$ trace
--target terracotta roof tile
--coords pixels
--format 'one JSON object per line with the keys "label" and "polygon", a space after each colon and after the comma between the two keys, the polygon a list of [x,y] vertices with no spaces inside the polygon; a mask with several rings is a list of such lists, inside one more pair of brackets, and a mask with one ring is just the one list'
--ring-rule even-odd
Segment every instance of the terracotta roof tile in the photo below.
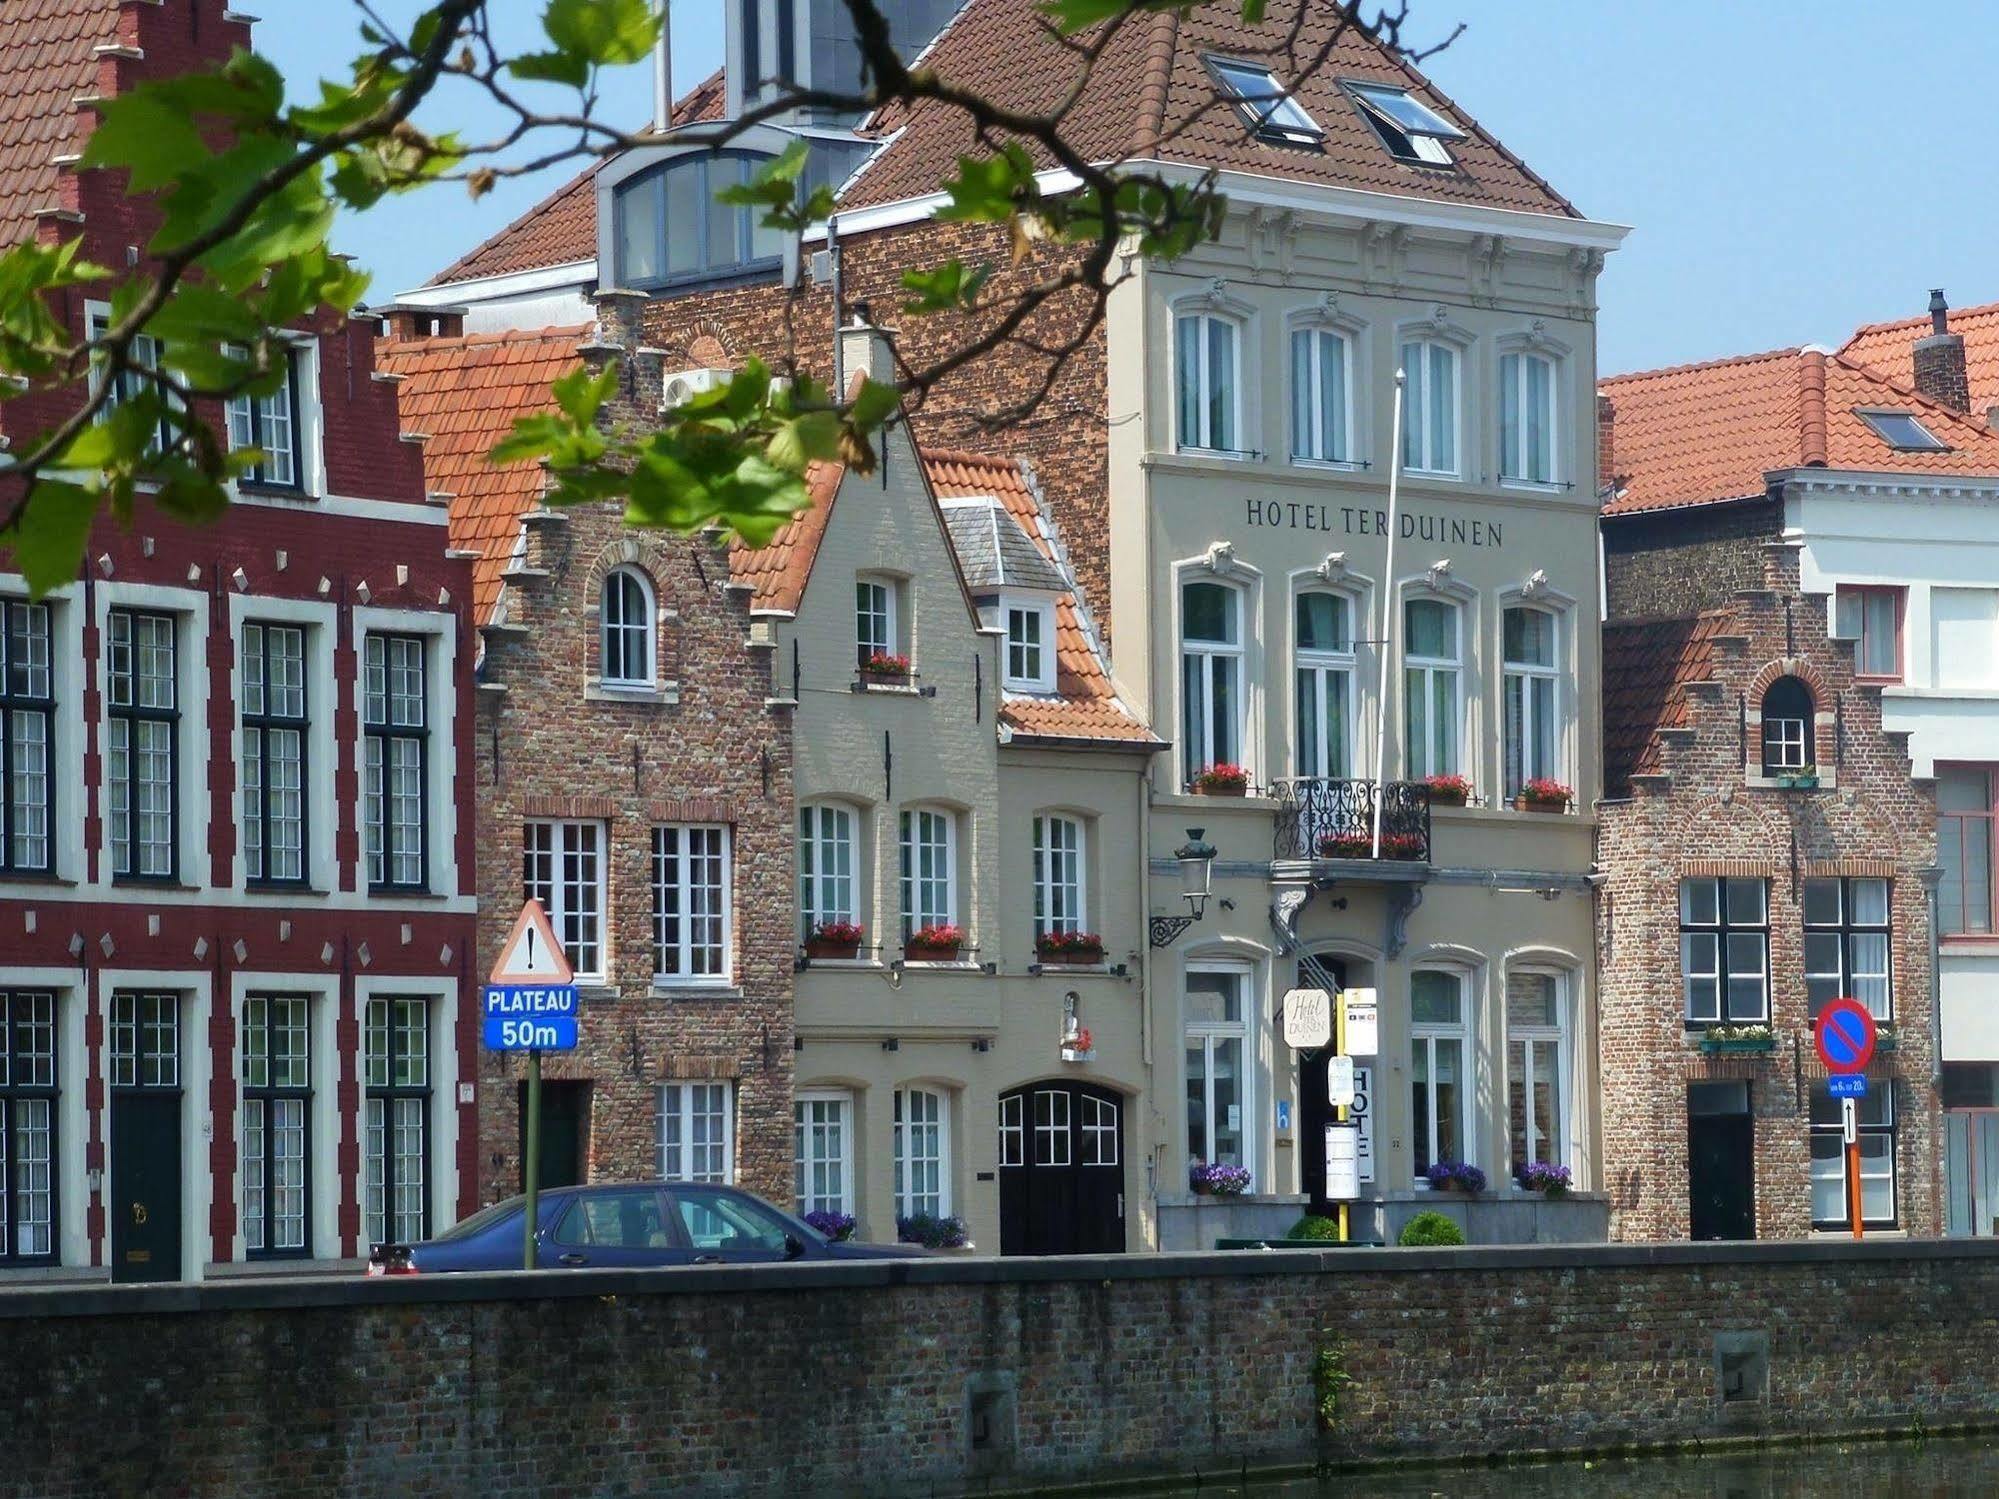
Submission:
{"label": "terracotta roof tile", "polygon": [[733,580],[752,586],[752,609],[795,612],[801,600],[845,472],[844,464],[813,462],[806,474],[812,503],[787,522],[765,546],[755,549],[734,541],[729,548],[729,567]]}
{"label": "terracotta roof tile", "polygon": [[1689,616],[1608,622],[1603,627],[1602,647],[1604,766],[1606,796],[1629,796],[1631,776],[1656,772],[1660,767],[1658,731],[1692,723],[1688,684],[1711,679],[1715,637],[1729,632],[1736,625],[1732,610],[1720,609]]}
{"label": "terracotta roof tile", "polygon": [[58,156],[81,151],[82,139],[73,100],[96,91],[99,73],[94,47],[119,40],[122,8],[117,0],[7,0],[0,8],[0,248],[10,247],[34,236],[37,211],[62,202]]}
{"label": "terracotta roof tile", "polygon": [[[1948,330],[1964,338],[1968,387],[1972,412],[1981,415],[1988,407],[1999,403],[1999,302],[1949,311]],[[1929,317],[1918,317],[1861,326],[1840,350],[1841,355],[1905,383],[1913,384],[1913,344],[1932,330]]]}
{"label": "terracotta roof tile", "polygon": [[[1619,490],[1603,507],[1610,516],[1743,499],[1764,494],[1766,473],[1805,466],[1872,472],[1999,476],[1999,435],[1846,355],[1791,348],[1604,379],[1599,388],[1614,407],[1612,457]],[[1917,416],[1950,450],[1912,453],[1891,447],[1855,412],[1870,408],[1902,409]]]}
{"label": "terracotta roof tile", "polygon": [[405,377],[398,390],[403,430],[429,435],[424,445],[425,481],[430,492],[449,492],[449,534],[452,547],[473,552],[475,620],[489,623],[501,595],[501,577],[513,553],[522,516],[538,503],[544,486],[540,466],[532,460],[496,466],[485,455],[511,428],[515,418],[549,407],[551,381],[579,364],[577,348],[591,330],[583,327],[381,344],[378,359],[383,371]]}

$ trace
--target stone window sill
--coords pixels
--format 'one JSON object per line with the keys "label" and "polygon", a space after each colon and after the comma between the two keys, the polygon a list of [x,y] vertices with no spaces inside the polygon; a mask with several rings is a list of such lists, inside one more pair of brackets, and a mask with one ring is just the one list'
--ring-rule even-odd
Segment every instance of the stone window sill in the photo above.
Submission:
{"label": "stone window sill", "polygon": [[593,678],[586,681],[585,700],[589,702],[622,704],[638,706],[669,706],[680,702],[680,690],[678,681],[668,681],[650,685],[638,686],[607,685]]}
{"label": "stone window sill", "polygon": [[732,984],[715,984],[711,985],[676,983],[655,979],[650,988],[651,997],[673,1001],[738,1000],[744,997],[744,991],[740,986]]}

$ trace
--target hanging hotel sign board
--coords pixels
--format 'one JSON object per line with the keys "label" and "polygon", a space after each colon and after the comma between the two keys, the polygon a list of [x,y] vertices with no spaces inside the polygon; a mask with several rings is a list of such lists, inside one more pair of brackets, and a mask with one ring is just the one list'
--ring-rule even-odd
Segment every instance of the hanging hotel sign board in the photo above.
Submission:
{"label": "hanging hotel sign board", "polygon": [[1358,1151],[1360,1129],[1354,1121],[1328,1122],[1325,1129],[1326,1173],[1326,1197],[1334,1201],[1353,1201],[1361,1196]]}
{"label": "hanging hotel sign board", "polygon": [[1288,991],[1283,998],[1284,1034],[1286,1043],[1295,1050],[1306,1051],[1319,1049],[1329,1044],[1333,1036],[1331,997],[1326,990],[1301,988]]}
{"label": "hanging hotel sign board", "polygon": [[1377,992],[1373,987],[1344,989],[1341,994],[1344,1011],[1344,1043],[1342,1049],[1348,1055],[1358,1057],[1373,1057],[1379,1053]]}
{"label": "hanging hotel sign board", "polygon": [[1372,1183],[1375,1179],[1373,1143],[1372,1086],[1371,1067],[1357,1065],[1354,1070],[1354,1095],[1349,1108],[1349,1117],[1356,1127],[1359,1180],[1363,1183]]}

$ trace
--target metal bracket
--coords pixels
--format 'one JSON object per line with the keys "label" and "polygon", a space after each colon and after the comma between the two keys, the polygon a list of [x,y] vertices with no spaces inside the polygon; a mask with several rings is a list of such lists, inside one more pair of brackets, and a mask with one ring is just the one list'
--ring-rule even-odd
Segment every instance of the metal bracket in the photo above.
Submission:
{"label": "metal bracket", "polygon": [[1163,948],[1169,945],[1195,923],[1195,918],[1188,916],[1151,916],[1149,920],[1149,943],[1152,948]]}
{"label": "metal bracket", "polygon": [[1399,956],[1406,944],[1406,934],[1409,917],[1423,899],[1423,886],[1419,884],[1408,884],[1392,887],[1388,897],[1388,915],[1384,949],[1390,960]]}

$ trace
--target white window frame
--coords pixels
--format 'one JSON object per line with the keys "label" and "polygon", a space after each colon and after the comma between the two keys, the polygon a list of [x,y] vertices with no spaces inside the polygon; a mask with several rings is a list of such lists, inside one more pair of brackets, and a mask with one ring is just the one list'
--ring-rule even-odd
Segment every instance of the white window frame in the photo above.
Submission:
{"label": "white window frame", "polygon": [[[1033,924],[1036,938],[1053,932],[1089,931],[1087,896],[1088,828],[1084,819],[1060,812],[1042,812],[1034,814],[1032,832],[1034,905]],[[1056,907],[1067,907],[1068,919],[1057,919]]]}
{"label": "white window frame", "polygon": [[[1514,347],[1503,349],[1498,360],[1499,402],[1499,476],[1502,486],[1548,491],[1563,488],[1565,477],[1561,421],[1563,364],[1558,357],[1542,348]],[[1539,418],[1545,438],[1547,467],[1545,474],[1515,471],[1532,463],[1528,440],[1535,416],[1531,399],[1531,367],[1539,365],[1547,374]]]}
{"label": "white window frame", "polygon": [[[1427,1160],[1438,1162],[1439,1115],[1436,1105],[1436,1043],[1455,1040],[1459,1043],[1458,1116],[1456,1121],[1461,1145],[1456,1160],[1475,1161],[1477,1157],[1473,1035],[1471,1010],[1473,1002],[1471,975],[1459,968],[1430,964],[1413,967],[1409,978],[1411,1051],[1410,1082],[1412,1093],[1416,1083],[1416,1056],[1419,1051],[1426,1053],[1428,1082],[1428,1116],[1415,1118],[1412,1098],[1411,1130],[1422,1132]],[[1453,1025],[1417,1021],[1414,1017],[1414,990],[1418,976],[1440,975],[1451,979],[1457,987],[1459,1020]],[[1427,1176],[1418,1170],[1414,1177],[1418,1188],[1429,1188]]]}
{"label": "white window frame", "polygon": [[[854,1170],[854,1095],[845,1089],[803,1088],[794,1094],[794,1195],[796,1210],[801,1217],[816,1210],[857,1216]],[[813,1195],[811,1173],[815,1167],[830,1167],[838,1176],[838,1192],[826,1197]],[[828,1128],[836,1132],[835,1151],[813,1150],[815,1143],[823,1144]],[[816,1109],[830,1112],[830,1121],[808,1117]]]}
{"label": "white window frame", "polygon": [[[1455,342],[1407,329],[1398,337],[1397,359],[1406,376],[1403,451],[1398,457],[1405,473],[1427,477],[1456,479],[1463,477],[1465,456],[1466,351]],[[1450,426],[1443,436],[1451,447],[1448,456],[1437,450],[1436,434],[1429,418],[1437,403],[1435,354],[1448,356],[1451,371]],[[1420,351],[1420,358],[1411,360],[1411,350]]]}
{"label": "white window frame", "polygon": [[[313,864],[311,772],[313,764],[313,671],[316,655],[313,627],[308,622],[257,615],[244,618],[236,630],[238,678],[237,824],[245,887],[309,887]],[[273,660],[273,631],[297,637],[297,713],[274,711],[276,688],[267,669]],[[274,787],[268,774],[285,764],[283,754],[273,750],[273,736],[292,735],[297,743],[290,762],[297,784]],[[285,823],[296,823],[297,843],[292,851],[275,846],[274,831]],[[296,798],[296,817],[273,816],[272,800],[288,793]],[[272,873],[286,851],[296,855],[296,873]],[[250,649],[250,631],[259,631],[259,650]],[[258,712],[250,712],[253,686],[257,694]],[[257,662],[256,681],[251,682],[251,661]],[[259,872],[249,873],[253,857]],[[252,735],[260,748],[252,751]]]}
{"label": "white window frame", "polygon": [[[246,447],[261,447],[261,410],[274,400],[286,399],[293,475],[290,481],[265,477],[260,466],[238,482],[254,489],[275,489],[289,496],[311,496],[323,491],[318,389],[319,381],[319,346],[316,336],[294,335],[283,338],[287,367],[284,385],[274,395],[257,397],[241,395],[226,400],[224,429],[231,451]],[[247,350],[236,349],[237,357],[247,357]]]}
{"label": "white window frame", "polygon": [[67,767],[58,765],[58,725],[64,707],[58,654],[63,644],[58,633],[61,617],[56,600],[33,601],[0,592],[0,870],[12,875],[53,877],[57,866],[57,789]]}
{"label": "white window frame", "polygon": [[[1500,723],[1500,765],[1503,793],[1508,799],[1518,794],[1525,781],[1540,778],[1566,780],[1565,728],[1567,709],[1565,686],[1565,617],[1560,611],[1516,600],[1502,604],[1500,623],[1501,684]],[[1509,658],[1506,645],[1506,617],[1515,612],[1538,615],[1548,621],[1551,659],[1547,665],[1519,661]],[[1539,710],[1534,707],[1533,684],[1544,681],[1550,684],[1547,707],[1549,764],[1535,764],[1531,749],[1539,724]],[[1518,766],[1514,754],[1513,715],[1516,683],[1519,691],[1520,723]]]}
{"label": "white window frame", "polygon": [[[1203,1054],[1203,1120],[1211,1151],[1215,1138],[1214,1048],[1217,1041],[1239,1040],[1241,1102],[1236,1132],[1241,1138],[1242,1161],[1236,1162],[1251,1172],[1253,1192],[1261,1175],[1257,1160],[1259,1143],[1255,1102],[1258,1063],[1250,1020],[1255,1003],[1255,969],[1249,964],[1226,960],[1189,960],[1184,974],[1224,974],[1234,979],[1238,986],[1240,1021],[1198,1021],[1185,1016],[1186,986],[1183,981],[1182,1054],[1199,1044]],[[1195,1159],[1192,1140],[1183,1136],[1181,1143],[1190,1161]],[[1192,1080],[1183,1079],[1182,1109]]]}
{"label": "white window frame", "polygon": [[[414,1242],[429,1236],[431,1220],[435,1062],[432,1031],[434,1002],[430,995],[384,992],[369,993],[361,1002],[362,1038],[363,1227],[366,1242]],[[414,1081],[399,1081],[396,1066],[414,1061],[421,1070]],[[414,1006],[419,1022],[414,1028],[398,1023],[407,1013],[406,1006]],[[412,1057],[409,1039],[417,1036],[420,1053]],[[412,1221],[407,1203],[413,1192],[416,1205]],[[415,1138],[415,1151],[407,1149],[412,1131]],[[377,1006],[384,1024],[377,1025]]]}
{"label": "white window frame", "polygon": [[[815,925],[828,922],[859,923],[863,888],[861,874],[857,825],[860,814],[851,805],[836,801],[804,802],[799,809],[799,906],[801,941],[809,937]],[[836,851],[844,858],[845,872],[829,872],[825,867],[825,854]]]}
{"label": "white window frame", "polygon": [[[673,1080],[658,1085],[655,1102],[655,1172],[659,1180],[733,1185],[736,1179],[736,1112],[735,1085],[728,1080],[714,1079]],[[694,1142],[693,1125],[697,1117],[714,1119],[718,1098],[721,1107],[720,1174],[715,1174],[711,1163],[704,1163],[698,1174],[690,1174],[688,1156],[693,1150],[713,1151],[716,1141]],[[669,1120],[678,1125],[679,1141],[669,1144],[666,1132]]]}
{"label": "white window frame", "polygon": [[[1249,336],[1248,320],[1205,304],[1175,309],[1173,327],[1175,357],[1172,365],[1173,403],[1177,447],[1179,451],[1236,458],[1252,456],[1252,450],[1244,446],[1244,346]],[[1215,432],[1214,400],[1217,393],[1210,323],[1228,328],[1231,340],[1229,366],[1223,373],[1228,382],[1223,418],[1229,429],[1226,433]],[[1195,382],[1194,431],[1188,432],[1187,390],[1184,382],[1190,375]],[[1190,335],[1194,337],[1191,369],[1184,362]]]}
{"label": "white window frame", "polygon": [[[1181,661],[1180,682],[1182,735],[1181,761],[1183,785],[1190,787],[1196,775],[1209,766],[1222,763],[1247,763],[1246,640],[1248,610],[1244,588],[1217,578],[1192,571],[1180,575],[1176,600],[1179,624]],[[1186,632],[1186,589],[1198,585],[1221,589],[1229,599],[1235,637],[1233,642],[1190,639]],[[1229,727],[1235,741],[1226,755],[1215,741],[1213,707],[1217,677],[1231,673],[1236,706]],[[1198,705],[1188,692],[1189,667],[1198,662],[1200,685]]]}
{"label": "white window frame", "polygon": [[[1422,593],[1407,593],[1402,598],[1403,753],[1409,779],[1419,780],[1431,775],[1465,775],[1465,703],[1466,606],[1461,600]],[[1431,604],[1449,610],[1453,629],[1452,653],[1447,656],[1420,655],[1409,647],[1408,610],[1416,604]],[[1439,726],[1431,722],[1431,741],[1419,747],[1414,741],[1412,715],[1419,682],[1426,713],[1433,713],[1436,682],[1448,678],[1451,689],[1451,704],[1446,724],[1450,736],[1449,753],[1438,757],[1435,736]]]}
{"label": "white window frame", "polygon": [[[928,926],[951,925],[961,926],[958,880],[959,814],[952,808],[930,804],[918,804],[901,809],[898,821],[899,882],[901,891],[900,912],[905,941],[915,930]],[[935,884],[935,875],[926,878],[917,872],[917,858],[924,850],[941,851],[944,890],[943,913],[928,904],[919,912],[916,908],[923,884]],[[941,840],[928,836],[934,826],[926,823],[929,818],[937,819],[942,832]]]}
{"label": "white window frame", "polygon": [[[1361,615],[1356,598],[1348,592],[1324,587],[1303,587],[1294,591],[1292,609],[1293,651],[1293,730],[1291,742],[1294,775],[1303,779],[1342,779],[1353,775],[1358,683],[1353,633]],[[1308,648],[1300,643],[1299,616],[1306,598],[1316,596],[1330,598],[1345,612],[1345,649]],[[1344,678],[1340,744],[1332,747],[1327,731],[1331,682]],[[1313,754],[1305,744],[1305,702],[1308,691],[1314,704],[1318,740]]]}
{"label": "white window frame", "polygon": [[[185,739],[189,719],[201,715],[188,709],[187,658],[205,644],[183,613],[147,603],[114,600],[106,612],[103,655],[105,722],[103,793],[106,816],[105,839],[111,878],[116,881],[193,884],[184,862],[188,820],[183,803],[190,774],[201,777],[207,768],[195,762]],[[115,663],[117,623],[120,619],[166,625],[166,645],[171,657],[166,681],[172,689],[173,701],[165,707],[136,701],[143,680],[137,634],[130,639],[132,702],[117,701]],[[141,780],[136,763],[140,725],[165,723],[168,765],[165,812],[168,826],[164,843],[142,838],[147,813],[134,803],[141,786],[161,784]],[[148,867],[143,860],[146,849],[165,848],[167,868]],[[119,845],[125,848],[126,869],[118,869]],[[124,723],[125,747],[120,749],[117,726]],[[122,760],[125,766],[122,776],[113,768]],[[124,785],[123,806],[117,792]]]}
{"label": "white window frame", "polygon": [[[1290,408],[1290,456],[1292,463],[1350,470],[1358,467],[1358,433],[1356,429],[1356,335],[1351,329],[1316,319],[1295,321],[1290,328],[1289,350]],[[1331,444],[1325,429],[1324,387],[1328,363],[1326,352],[1328,339],[1337,344],[1337,366],[1342,384],[1342,397],[1335,410],[1341,426],[1338,444]]]}
{"label": "white window frame", "polygon": [[[1521,966],[1508,974],[1508,988],[1515,977],[1546,979],[1554,985],[1555,1024],[1516,1024],[1511,1016],[1510,996],[1503,997],[1507,1071],[1505,1103],[1509,1152],[1512,1145],[1512,1090],[1516,1084],[1522,1089],[1522,1115],[1526,1134],[1530,1140],[1537,1131],[1555,1153],[1539,1158],[1553,1165],[1572,1166],[1572,1137],[1574,1110],[1572,1094],[1571,1033],[1571,974],[1561,969]],[[1534,1118],[1534,1087],[1538,1079],[1535,1061],[1536,1047],[1552,1044],[1555,1062],[1556,1117],[1550,1125]],[[1522,1042],[1522,1076],[1513,1076],[1513,1044]],[[1515,1171],[1533,1163],[1525,1159],[1508,1162]]]}
{"label": "white window frame", "polygon": [[[655,823],[651,831],[650,883],[652,928],[653,980],[655,987],[729,987],[734,981],[733,859],[732,830],[728,824],[697,823]],[[719,859],[719,888],[705,881],[697,887],[692,878],[697,859]],[[669,943],[665,930],[669,916],[664,899],[670,891],[679,894],[678,933]],[[698,925],[718,922],[720,934],[714,943],[696,941],[693,934]],[[695,909],[694,894],[719,893],[719,911]],[[711,954],[717,964],[713,971],[697,971],[700,961]],[[661,966],[669,954],[678,965],[675,970]],[[697,852],[694,845],[697,840],[714,846]]]}
{"label": "white window frame", "polygon": [[[1014,594],[1002,594],[999,607],[1003,626],[1002,659],[1003,689],[1015,691],[1049,693],[1056,689],[1056,613],[1054,600]],[[1039,637],[1035,642],[1015,641],[1016,620],[1034,623]],[[1021,659],[1017,670],[1016,653]]]}
{"label": "white window frame", "polygon": [[[599,591],[599,685],[615,689],[650,689],[657,684],[657,601],[652,582],[642,569],[629,565],[621,565],[606,572]],[[627,585],[636,587],[640,617],[634,620],[623,617],[622,607],[614,619],[612,604],[614,589],[622,596]],[[630,642],[636,637],[636,654],[643,671],[637,675],[611,669],[615,657],[624,657],[622,664],[629,666],[634,649]],[[613,654],[613,638],[624,639],[626,648]]]}
{"label": "white window frame", "polygon": [[[1901,682],[1905,676],[1905,629],[1909,590],[1900,584],[1837,584],[1835,602],[1835,623],[1838,636],[1851,642],[1857,680],[1876,682]],[[1874,608],[1885,604],[1891,615],[1887,632],[1891,660],[1886,671],[1872,670],[1868,660],[1867,645],[1881,640],[1881,632],[1871,627],[1868,619]]]}
{"label": "white window frame", "polygon": [[[1899,1223],[1899,1183],[1896,1157],[1900,1142],[1894,1080],[1883,1078],[1857,1106],[1862,1116],[1859,1122],[1861,1192],[1864,1224],[1892,1231]],[[1835,1108],[1831,1122],[1812,1117],[1828,1084],[1814,1083],[1806,1108],[1808,1127],[1808,1171],[1814,1200],[1819,1180],[1837,1182],[1842,1213],[1836,1218],[1820,1218],[1813,1201],[1813,1229],[1834,1232],[1848,1228],[1852,1207],[1850,1199],[1842,1121]],[[1889,1188],[1889,1214],[1866,1214],[1867,1186],[1885,1180]],[[1821,1170],[1820,1142],[1838,1145],[1831,1159],[1832,1170]],[[1887,1149],[1883,1155],[1869,1155],[1864,1143],[1886,1137]],[[1875,1106],[1881,1110],[1880,1122],[1871,1122],[1864,1116]]]}
{"label": "white window frame", "polygon": [[[524,878],[523,898],[539,898],[580,982],[601,984],[606,980],[610,962],[610,928],[607,905],[608,822],[600,819],[528,818],[523,821],[524,850],[531,830],[548,829],[550,871],[547,880]],[[595,923],[587,946],[593,950],[595,962],[578,962],[578,949],[566,930],[571,921]],[[594,878],[587,881],[565,880],[562,866],[567,859],[588,857],[594,862]],[[574,897],[588,890],[590,909]]]}
{"label": "white window frame", "polygon": [[[904,654],[900,649],[900,580],[888,575],[863,573],[856,575],[855,632],[857,670],[876,654],[896,655]],[[886,643],[862,632],[868,621],[881,619]],[[879,590],[881,607],[877,610],[870,599],[864,607],[860,591],[865,588]]]}
{"label": "white window frame", "polygon": [[[893,1163],[894,1211],[897,1218],[914,1217],[919,1211],[929,1211],[939,1218],[952,1216],[951,1096],[942,1089],[913,1084],[893,1091]],[[911,1186],[912,1164],[933,1162],[937,1168],[936,1207],[919,1206],[919,1195]],[[936,1153],[912,1159],[910,1152],[911,1137],[914,1127],[936,1126]],[[912,1119],[913,1107],[918,1099],[926,1100],[926,1109],[934,1103],[935,1119]]]}

